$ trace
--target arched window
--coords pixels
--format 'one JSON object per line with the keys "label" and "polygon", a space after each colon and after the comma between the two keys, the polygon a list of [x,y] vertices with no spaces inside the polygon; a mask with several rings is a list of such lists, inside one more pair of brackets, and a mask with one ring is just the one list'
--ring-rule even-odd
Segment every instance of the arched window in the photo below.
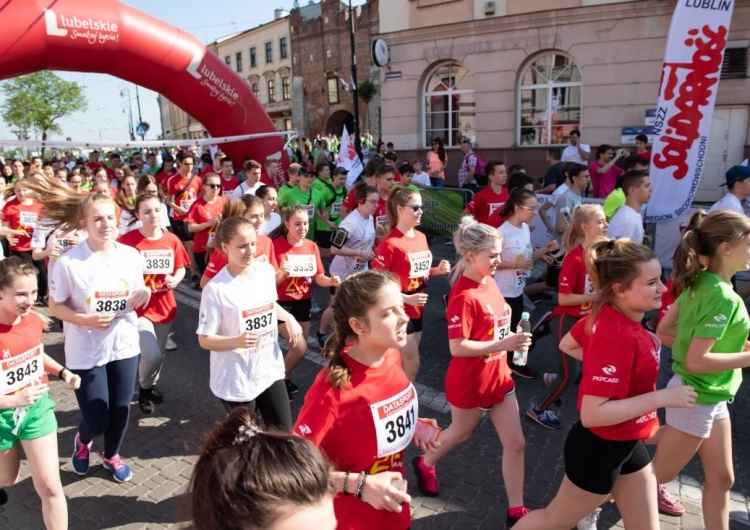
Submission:
{"label": "arched window", "polygon": [[441,138],[446,147],[458,146],[462,138],[468,138],[475,142],[475,125],[476,105],[475,88],[473,78],[467,69],[458,62],[453,61],[436,66],[426,79],[423,94],[423,147],[430,148],[433,138]]}
{"label": "arched window", "polygon": [[517,141],[518,145],[547,145],[564,143],[570,131],[579,128],[581,119],[581,98],[582,84],[580,71],[576,64],[567,56],[556,52],[537,57],[526,68],[520,77],[518,125]]}

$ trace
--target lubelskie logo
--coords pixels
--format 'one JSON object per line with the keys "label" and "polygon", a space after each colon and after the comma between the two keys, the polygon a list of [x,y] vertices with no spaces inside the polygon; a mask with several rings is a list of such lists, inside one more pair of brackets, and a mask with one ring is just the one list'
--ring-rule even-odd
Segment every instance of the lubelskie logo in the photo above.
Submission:
{"label": "lubelskie logo", "polygon": [[72,40],[84,39],[90,44],[103,44],[109,42],[115,42],[119,41],[119,27],[117,23],[113,21],[105,19],[92,17],[81,17],[74,15],[65,16],[61,14],[59,16],[53,9],[46,9],[44,13],[46,31],[49,36],[58,37],[68,37]]}

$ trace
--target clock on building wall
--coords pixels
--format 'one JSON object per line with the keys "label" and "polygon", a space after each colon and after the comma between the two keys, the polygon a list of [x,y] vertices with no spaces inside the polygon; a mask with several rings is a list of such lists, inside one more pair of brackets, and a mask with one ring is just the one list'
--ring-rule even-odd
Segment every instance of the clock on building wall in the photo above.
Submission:
{"label": "clock on building wall", "polygon": [[389,61],[389,51],[387,43],[382,39],[377,39],[373,42],[372,49],[372,56],[374,64],[379,67],[383,67],[387,65]]}

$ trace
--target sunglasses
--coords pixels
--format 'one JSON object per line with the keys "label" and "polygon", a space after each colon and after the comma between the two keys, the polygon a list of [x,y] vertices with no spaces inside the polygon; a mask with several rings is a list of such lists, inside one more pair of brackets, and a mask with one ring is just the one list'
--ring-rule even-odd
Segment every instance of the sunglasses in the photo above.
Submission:
{"label": "sunglasses", "polygon": [[411,208],[414,212],[423,211],[424,209],[425,208],[421,205],[405,205],[405,207]]}
{"label": "sunglasses", "polygon": [[214,189],[219,189],[221,188],[221,184],[205,184],[205,186]]}

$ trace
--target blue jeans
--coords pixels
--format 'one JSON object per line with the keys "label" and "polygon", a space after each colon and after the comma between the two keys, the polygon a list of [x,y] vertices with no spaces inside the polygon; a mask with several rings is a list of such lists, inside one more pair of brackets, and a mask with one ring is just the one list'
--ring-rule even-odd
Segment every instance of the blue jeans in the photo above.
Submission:
{"label": "blue jeans", "polygon": [[439,188],[444,188],[445,186],[445,180],[441,178],[430,177],[430,182],[432,187]]}

